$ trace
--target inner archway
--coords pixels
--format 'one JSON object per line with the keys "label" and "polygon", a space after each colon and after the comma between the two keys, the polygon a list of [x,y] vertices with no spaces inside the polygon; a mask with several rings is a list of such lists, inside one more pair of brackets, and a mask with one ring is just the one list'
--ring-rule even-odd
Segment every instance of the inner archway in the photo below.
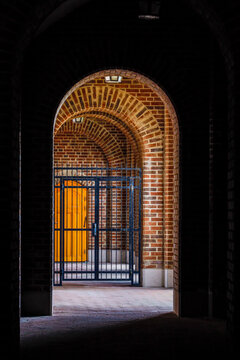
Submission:
{"label": "inner archway", "polygon": [[[171,102],[163,90],[156,84],[144,76],[130,71],[120,70],[105,70],[91,75],[77,83],[64,97],[59,106],[54,120],[54,166],[60,168],[64,172],[78,168],[95,168],[134,169],[138,168],[142,171],[141,242],[141,253],[140,284],[144,287],[174,287],[174,311],[178,313],[179,274],[178,267],[178,258],[179,176],[179,132],[176,114]],[[106,82],[106,76],[121,76],[121,82]],[[120,213],[116,206],[116,212]]]}

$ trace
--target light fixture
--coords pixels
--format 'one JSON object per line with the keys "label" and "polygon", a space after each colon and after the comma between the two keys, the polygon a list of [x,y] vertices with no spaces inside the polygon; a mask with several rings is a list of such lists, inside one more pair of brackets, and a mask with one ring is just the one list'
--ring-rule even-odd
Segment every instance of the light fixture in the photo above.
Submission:
{"label": "light fixture", "polygon": [[84,121],[84,117],[82,116],[80,117],[74,118],[72,121],[75,123],[80,124]]}
{"label": "light fixture", "polygon": [[105,82],[108,83],[121,83],[122,79],[122,76],[116,75],[108,75],[110,76],[105,76]]}
{"label": "light fixture", "polygon": [[159,0],[139,0],[138,5],[139,3],[139,13],[138,17],[139,19],[150,20],[155,20],[159,19],[159,12],[161,4],[161,1]]}

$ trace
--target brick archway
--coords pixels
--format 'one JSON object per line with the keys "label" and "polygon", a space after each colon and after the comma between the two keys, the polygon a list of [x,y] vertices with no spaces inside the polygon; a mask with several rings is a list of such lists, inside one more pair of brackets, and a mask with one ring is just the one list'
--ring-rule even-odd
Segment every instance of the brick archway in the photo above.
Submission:
{"label": "brick archway", "polygon": [[[55,146],[57,141],[61,146],[61,141],[65,135],[65,142],[71,135],[73,140],[74,138],[76,143],[80,137],[84,137],[90,139],[98,145],[102,149],[103,153],[107,160],[109,167],[116,167],[125,164],[125,159],[122,147],[120,145],[117,141],[117,139],[109,129],[102,125],[97,123],[95,119],[86,118],[83,124],[74,124],[71,119],[64,123],[61,127],[57,132],[55,136]],[[73,164],[75,159],[73,157],[69,159]],[[65,149],[61,149],[64,153]],[[54,161],[57,161],[56,157]]]}
{"label": "brick archway", "polygon": [[[178,312],[178,218],[179,214],[178,199],[178,180],[179,176],[178,172],[179,162],[178,155],[179,133],[176,113],[170,100],[163,90],[156,84],[142,75],[130,71],[116,70],[108,70],[93,74],[77,83],[64,97],[59,106],[54,120],[54,133],[56,134],[68,126],[72,127],[72,119],[78,116],[95,117],[93,134],[94,141],[99,141],[98,136],[105,127],[107,123],[124,133],[133,150],[132,152],[135,164],[143,168],[143,228],[142,232],[143,238],[143,286],[157,286],[174,287],[175,312]],[[112,74],[122,76],[122,82],[118,84],[106,84],[104,77]],[[83,132],[83,125],[79,125],[77,131]],[[105,122],[105,126],[100,123],[101,118]]]}

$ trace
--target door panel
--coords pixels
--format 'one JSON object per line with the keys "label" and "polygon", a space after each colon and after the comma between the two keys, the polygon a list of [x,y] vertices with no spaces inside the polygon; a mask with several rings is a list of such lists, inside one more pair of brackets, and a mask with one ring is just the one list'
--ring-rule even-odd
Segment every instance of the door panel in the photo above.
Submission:
{"label": "door panel", "polygon": [[[87,232],[83,230],[87,228],[87,189],[80,187],[78,182],[69,180],[64,182],[64,256],[64,261],[69,262],[82,262],[87,260]],[[60,227],[60,188],[55,188],[55,227]],[[60,231],[57,231],[55,238],[55,261],[60,261]]]}

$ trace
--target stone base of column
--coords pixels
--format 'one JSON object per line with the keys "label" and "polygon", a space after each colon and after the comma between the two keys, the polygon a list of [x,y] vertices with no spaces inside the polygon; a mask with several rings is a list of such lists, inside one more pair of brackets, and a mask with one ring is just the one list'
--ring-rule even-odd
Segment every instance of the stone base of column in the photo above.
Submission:
{"label": "stone base of column", "polygon": [[157,287],[172,288],[173,286],[173,270],[171,269],[142,269],[142,286],[145,287]]}

